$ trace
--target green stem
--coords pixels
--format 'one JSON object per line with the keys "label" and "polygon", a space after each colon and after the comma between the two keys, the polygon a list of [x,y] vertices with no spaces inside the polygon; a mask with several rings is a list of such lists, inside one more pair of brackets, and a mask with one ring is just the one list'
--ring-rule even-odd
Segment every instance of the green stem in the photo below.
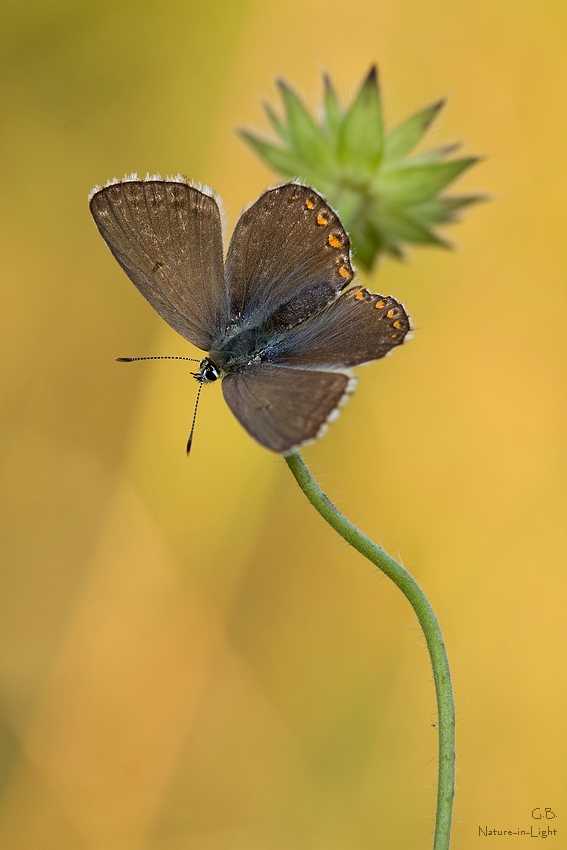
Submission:
{"label": "green stem", "polygon": [[412,605],[424,633],[432,665],[437,699],[439,748],[437,809],[433,850],[448,850],[450,841],[454,786],[455,759],[454,744],[455,715],[449,665],[442,635],[437,619],[428,600],[418,584],[408,571],[360,531],[342,515],[323,493],[307,468],[298,451],[284,458],[300,487],[311,503],[326,521],[350,544],[375,565],[397,585]]}

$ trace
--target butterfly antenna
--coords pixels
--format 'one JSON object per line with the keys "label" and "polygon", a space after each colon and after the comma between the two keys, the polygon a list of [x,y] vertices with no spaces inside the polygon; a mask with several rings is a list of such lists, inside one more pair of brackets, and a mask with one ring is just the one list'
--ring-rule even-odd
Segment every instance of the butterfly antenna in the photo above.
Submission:
{"label": "butterfly antenna", "polygon": [[199,402],[200,396],[203,386],[203,382],[200,382],[197,394],[196,399],[193,417],[191,429],[187,444],[186,451],[187,455],[189,456],[191,450],[196,420],[197,410]]}
{"label": "butterfly antenna", "polygon": [[178,356],[150,356],[146,357],[119,357],[115,358],[117,362],[130,362],[146,360],[152,360],[171,359],[188,361],[199,362],[201,361],[197,358],[193,358]]}

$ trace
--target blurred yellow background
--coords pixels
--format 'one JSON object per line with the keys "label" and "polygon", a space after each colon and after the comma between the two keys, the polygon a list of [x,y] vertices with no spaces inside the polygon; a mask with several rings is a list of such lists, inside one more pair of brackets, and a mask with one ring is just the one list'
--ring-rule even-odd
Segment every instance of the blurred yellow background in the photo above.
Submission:
{"label": "blurred yellow background", "polygon": [[[359,389],[325,437],[303,453],[322,487],[349,517],[412,570],[440,616],[452,665],[457,706],[458,789],[453,848],[477,848],[480,829],[558,828],[556,846],[565,846],[566,569],[567,519],[566,57],[567,9],[563,0],[386,0],[382,2],[140,1],[8,0],[1,11],[1,221],[2,555],[0,599],[0,847],[12,850],[407,850],[431,845],[436,773],[435,705],[429,662],[413,612],[399,592],[342,543],[308,506],[282,460],[257,446],[233,419],[216,385],[203,393],[191,460],[183,454],[197,388],[186,363],[116,364],[116,355],[197,354],[149,308],[110,255],[90,219],[86,199],[91,186],[130,172],[185,173],[222,194],[230,232],[241,208],[278,179],[255,159],[233,132],[242,125],[267,130],[260,102],[276,102],[274,79],[282,75],[316,108],[328,70],[344,99],[352,97],[372,62],[379,64],[388,127],[445,94],[450,101],[427,138],[431,146],[462,139],[465,152],[488,156],[462,179],[454,191],[487,191],[493,196],[444,233],[459,244],[455,252],[415,249],[406,265],[386,261],[367,282],[373,290],[403,299],[418,329],[412,342],[386,360],[360,370]],[[534,807],[553,808],[554,822],[531,819]],[[500,849],[519,845],[513,837],[497,839]]]}

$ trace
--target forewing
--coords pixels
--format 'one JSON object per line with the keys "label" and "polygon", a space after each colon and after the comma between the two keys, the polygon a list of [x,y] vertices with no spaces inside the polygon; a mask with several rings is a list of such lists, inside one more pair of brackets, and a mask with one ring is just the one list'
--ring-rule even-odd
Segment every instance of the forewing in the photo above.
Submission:
{"label": "forewing", "polygon": [[262,321],[300,293],[305,293],[303,310],[306,316],[316,311],[336,297],[352,279],[354,273],[350,261],[350,244],[349,239],[337,216],[320,195],[311,188],[291,183],[269,190],[242,214],[234,230],[226,261],[226,271],[232,319],[246,323],[253,316],[255,323]]}
{"label": "forewing", "polygon": [[221,220],[218,206],[214,198],[179,180],[127,179],[94,191],[90,200],[90,209],[100,233],[118,262],[141,293],[164,319],[180,334],[201,349],[209,350],[213,342],[226,328],[228,313],[227,293],[224,276]]}
{"label": "forewing", "polygon": [[324,310],[303,324],[289,332],[274,346],[269,355],[270,362],[297,368],[343,369],[381,358],[394,348],[402,343],[410,329],[409,318],[403,306],[392,297],[373,294],[364,289],[357,287],[345,292]]}
{"label": "forewing", "polygon": [[323,372],[291,369],[267,365],[261,365],[242,372],[229,374],[222,381],[223,394],[230,408],[240,423],[257,442],[276,453],[289,454],[303,444],[312,441],[322,434],[328,422],[338,415],[338,409],[354,389],[355,379],[348,374],[337,372]]}

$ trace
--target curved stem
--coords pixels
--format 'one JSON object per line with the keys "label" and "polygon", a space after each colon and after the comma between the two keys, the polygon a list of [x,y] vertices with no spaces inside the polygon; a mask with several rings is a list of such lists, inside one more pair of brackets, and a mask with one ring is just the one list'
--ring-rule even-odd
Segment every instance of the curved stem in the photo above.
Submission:
{"label": "curved stem", "polygon": [[433,850],[449,850],[454,789],[455,758],[454,745],[455,715],[449,665],[442,635],[437,619],[428,600],[418,584],[408,571],[376,544],[363,534],[338,511],[321,490],[307,468],[298,451],[284,458],[300,487],[311,503],[327,522],[350,544],[375,565],[397,585],[409,601],[417,616],[425,637],[432,665],[437,699],[439,748],[437,807]]}

